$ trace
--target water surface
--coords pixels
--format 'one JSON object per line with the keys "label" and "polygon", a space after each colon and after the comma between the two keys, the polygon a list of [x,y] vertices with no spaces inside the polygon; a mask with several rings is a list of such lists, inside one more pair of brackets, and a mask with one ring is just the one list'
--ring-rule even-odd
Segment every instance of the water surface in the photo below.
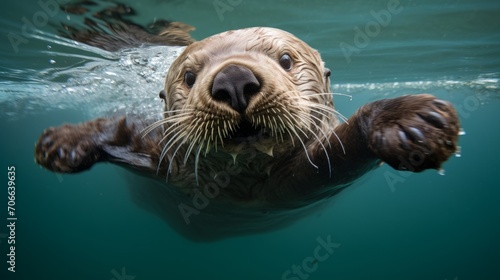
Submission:
{"label": "water surface", "polygon": [[[59,12],[49,16],[45,25],[38,1],[2,2],[0,25],[3,38],[0,43],[0,126],[2,133],[0,149],[0,166],[7,176],[7,166],[16,167],[16,273],[7,272],[7,191],[0,196],[0,279],[224,279],[280,279],[295,267],[303,267],[323,240],[333,242],[336,246],[326,260],[317,262],[309,272],[301,268],[303,274],[289,275],[288,279],[472,279],[500,279],[498,264],[500,257],[500,212],[498,180],[495,176],[500,170],[499,126],[500,48],[500,4],[496,1],[294,1],[166,1],[146,0],[131,4],[137,12],[134,21],[145,25],[157,17],[181,21],[198,27],[192,34],[197,40],[226,30],[254,26],[269,26],[288,30],[317,49],[332,72],[332,90],[353,97],[335,96],[337,110],[348,116],[363,104],[374,100],[412,93],[428,92],[452,102],[458,109],[466,135],[460,138],[461,158],[452,158],[444,165],[445,177],[432,170],[417,174],[395,172],[387,166],[381,167],[332,200],[326,209],[281,230],[262,234],[231,238],[211,243],[195,243],[180,236],[159,218],[143,210],[133,203],[125,186],[128,182],[140,179],[115,166],[103,164],[94,167],[91,172],[74,175],[56,175],[40,168],[33,161],[33,147],[38,136],[46,127],[124,113],[149,112],[153,115],[162,107],[156,97],[163,84],[163,77],[170,61],[182,49],[161,47],[110,53],[57,37],[60,22],[78,24],[82,19]],[[27,40],[14,47],[8,37],[11,32]],[[34,15],[40,26],[36,31],[23,28],[27,21],[34,23]],[[385,21],[378,21],[375,15],[390,14]],[[228,5],[223,13],[215,8],[221,3]],[[346,55],[346,46],[351,46],[352,54]],[[361,40],[360,29],[368,40]]]}

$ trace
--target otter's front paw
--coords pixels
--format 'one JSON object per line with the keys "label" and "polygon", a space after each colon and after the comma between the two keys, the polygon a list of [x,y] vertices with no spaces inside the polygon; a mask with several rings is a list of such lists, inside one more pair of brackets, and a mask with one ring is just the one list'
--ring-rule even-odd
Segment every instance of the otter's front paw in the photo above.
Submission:
{"label": "otter's front paw", "polygon": [[91,167],[95,162],[99,161],[100,155],[96,146],[91,136],[78,126],[66,125],[56,128],[50,128],[44,131],[37,143],[35,149],[35,159],[37,163],[52,171],[64,173],[70,173],[82,171]]}
{"label": "otter's front paw", "polygon": [[382,107],[373,121],[370,133],[370,148],[385,162],[395,169],[417,172],[430,168],[441,169],[441,164],[457,151],[457,143],[460,127],[457,113],[451,104],[427,94],[409,95],[393,99],[383,100],[378,104]]}

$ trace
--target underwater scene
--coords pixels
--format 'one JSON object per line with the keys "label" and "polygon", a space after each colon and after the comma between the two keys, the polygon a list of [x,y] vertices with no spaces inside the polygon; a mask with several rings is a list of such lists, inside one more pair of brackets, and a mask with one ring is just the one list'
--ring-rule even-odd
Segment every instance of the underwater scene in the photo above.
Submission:
{"label": "underwater scene", "polygon": [[[500,192],[497,174],[500,170],[500,2],[492,0],[443,0],[309,1],[289,0],[267,1],[232,0],[182,1],[173,0],[107,1],[27,0],[1,3],[0,83],[0,168],[4,171],[0,199],[0,279],[17,280],[40,279],[103,279],[110,280],[175,279],[346,279],[431,279],[441,280],[500,279]],[[69,123],[82,123],[96,118],[139,115],[151,120],[160,117],[165,105],[159,97],[169,67],[185,48],[182,44],[166,46],[160,42],[119,48],[97,46],[103,41],[83,42],[97,33],[91,33],[75,38],[67,35],[85,29],[101,33],[113,33],[105,24],[107,16],[128,23],[128,27],[153,34],[165,20],[176,22],[197,41],[225,31],[257,26],[278,28],[291,33],[319,52],[330,72],[330,87],[338,117],[349,117],[366,103],[413,94],[427,93],[449,102],[456,108],[461,128],[457,150],[441,167],[420,172],[397,171],[385,163],[369,172],[341,191],[314,204],[292,209],[242,226],[234,221],[248,213],[221,208],[222,215],[211,220],[212,213],[201,207],[191,213],[199,222],[190,224],[179,210],[180,194],[162,191],[166,184],[113,164],[99,162],[89,170],[72,174],[54,173],[35,163],[35,145],[45,129]],[[158,215],[157,207],[173,209],[171,216]],[[182,233],[181,226],[197,233],[196,239]],[[207,200],[211,207],[217,207],[213,201]]]}

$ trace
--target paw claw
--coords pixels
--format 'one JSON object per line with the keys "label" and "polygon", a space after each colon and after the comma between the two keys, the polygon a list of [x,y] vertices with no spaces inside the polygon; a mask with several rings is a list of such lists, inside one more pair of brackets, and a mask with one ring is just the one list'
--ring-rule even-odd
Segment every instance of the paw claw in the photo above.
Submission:
{"label": "paw claw", "polygon": [[444,112],[448,112],[451,105],[449,102],[443,100],[437,99],[435,99],[432,103],[440,110]]}
{"label": "paw claw", "polygon": [[409,145],[409,141],[407,137],[405,132],[401,130],[399,130],[398,133],[401,143],[401,147],[406,150],[411,150],[411,146]]}
{"label": "paw claw", "polygon": [[48,145],[49,147],[53,145],[53,142],[51,137],[47,137],[43,139],[41,143],[42,145],[47,147]]}
{"label": "paw claw", "polygon": [[410,138],[414,141],[418,142],[419,143],[425,143],[425,137],[423,133],[418,129],[414,127],[410,127],[405,130],[405,131]]}
{"label": "paw claw", "polygon": [[446,121],[442,115],[436,112],[432,111],[433,112],[428,112],[427,114],[417,113],[422,119],[433,125],[438,128],[443,128],[447,126],[447,122]]}

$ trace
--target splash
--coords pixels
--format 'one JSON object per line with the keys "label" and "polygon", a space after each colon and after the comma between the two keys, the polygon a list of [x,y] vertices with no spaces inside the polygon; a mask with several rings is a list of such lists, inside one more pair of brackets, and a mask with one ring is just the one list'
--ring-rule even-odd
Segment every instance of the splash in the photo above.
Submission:
{"label": "splash", "polygon": [[460,156],[461,158],[461,146],[457,146],[455,153],[455,157],[459,158]]}
{"label": "splash", "polygon": [[151,46],[132,49],[126,49],[116,52],[109,52],[49,34],[39,32],[34,37],[47,43],[47,48],[39,52],[47,57],[47,67],[43,69],[8,69],[0,71],[2,76],[9,79],[1,82],[0,99],[1,115],[6,115],[10,117],[22,116],[27,114],[56,109],[79,109],[89,117],[106,116],[118,114],[138,114],[151,116],[160,113],[163,107],[159,102],[158,93],[163,89],[165,76],[168,69],[177,56],[183,51],[184,47]]}
{"label": "splash", "polygon": [[[110,52],[60,37],[56,35],[39,31],[33,35],[32,40],[37,40],[44,49],[32,50],[27,60],[43,58],[44,63],[38,69],[6,67],[0,67],[0,108],[0,117],[16,118],[45,111],[57,109],[77,109],[90,118],[113,115],[136,114],[157,117],[163,108],[157,94],[163,89],[165,75],[172,62],[178,57],[185,47],[154,46],[126,49],[116,52]],[[333,80],[332,89],[335,95],[351,99],[368,94],[370,100],[399,96],[403,94],[428,92],[445,99],[456,98],[457,103],[461,102],[465,96],[473,95],[483,104],[500,97],[500,73],[492,73],[461,79],[446,78],[424,81],[400,81],[381,83],[353,83],[337,84]]]}

